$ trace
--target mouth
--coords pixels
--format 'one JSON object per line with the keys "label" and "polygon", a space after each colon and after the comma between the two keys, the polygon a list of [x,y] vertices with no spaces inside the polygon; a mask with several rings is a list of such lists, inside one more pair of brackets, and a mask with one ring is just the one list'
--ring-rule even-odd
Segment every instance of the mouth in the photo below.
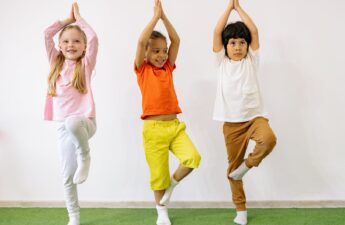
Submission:
{"label": "mouth", "polygon": [[67,53],[72,54],[74,54],[78,51],[76,50],[67,50]]}
{"label": "mouth", "polygon": [[157,64],[161,65],[165,63],[167,61],[165,60],[156,60]]}

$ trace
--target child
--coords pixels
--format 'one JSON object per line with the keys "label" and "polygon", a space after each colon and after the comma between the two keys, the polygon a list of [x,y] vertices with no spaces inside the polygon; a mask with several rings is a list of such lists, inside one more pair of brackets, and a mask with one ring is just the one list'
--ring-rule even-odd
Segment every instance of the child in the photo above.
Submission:
{"label": "child", "polygon": [[[46,101],[45,116],[45,120],[53,120],[58,122],[58,133],[59,145],[61,157],[63,182],[66,205],[69,216],[69,221],[68,225],[80,225],[80,213],[77,192],[77,184],[83,183],[87,178],[90,165],[90,157],[88,140],[94,135],[96,130],[95,111],[95,106],[91,89],[91,78],[92,72],[95,66],[98,46],[98,40],[96,34],[88,24],[81,18],[77,3],[73,3],[69,18],[56,22],[45,30],[45,41],[46,49],[51,67],[48,79],[48,93]],[[59,37],[59,50],[55,49],[55,45],[53,39],[54,35],[61,30]],[[78,25],[69,25],[75,22]]]}
{"label": "child", "polygon": [[[155,0],[154,12],[154,16],[142,32],[138,42],[135,63],[135,71],[137,76],[137,80],[142,94],[142,105],[143,113],[141,117],[144,121],[143,130],[143,140],[146,158],[148,164],[150,169],[151,187],[154,193],[158,217],[157,220],[157,225],[170,225],[167,208],[172,192],[175,186],[194,169],[198,167],[200,160],[200,156],[195,147],[185,132],[186,127],[184,123],[179,121],[176,115],[181,112],[175,92],[172,77],[172,73],[174,69],[179,47],[179,36],[163,11],[160,0]],[[168,162],[169,148],[177,158],[181,161],[179,166],[170,179]],[[168,49],[166,38],[159,32],[153,30],[160,18],[163,22],[167,30],[171,43]]]}
{"label": "child", "polygon": [[[242,178],[253,166],[257,167],[260,163],[273,149],[276,143],[276,138],[268,123],[264,112],[257,79],[257,75],[259,63],[259,38],[257,28],[251,19],[241,7],[238,0],[230,0],[226,10],[220,18],[214,30],[213,49],[215,53],[219,78],[215,104],[214,119],[220,121],[224,121],[223,131],[227,149],[229,166],[227,172],[232,192],[232,198],[237,210],[237,215],[233,221],[238,224],[247,224],[247,215],[245,194],[243,188]],[[237,22],[226,25],[229,17],[232,10],[236,10],[243,22]],[[244,159],[247,146],[250,139],[255,141],[256,145],[252,153],[245,159]]]}

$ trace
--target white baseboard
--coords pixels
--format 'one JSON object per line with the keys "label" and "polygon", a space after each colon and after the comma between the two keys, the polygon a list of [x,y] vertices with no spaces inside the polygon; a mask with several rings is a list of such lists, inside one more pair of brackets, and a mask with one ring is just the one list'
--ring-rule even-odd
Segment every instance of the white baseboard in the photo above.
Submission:
{"label": "white baseboard", "polygon": [[[345,208],[345,201],[326,201],[321,201],[251,201],[247,202],[247,207],[250,208]],[[83,208],[154,208],[155,204],[154,202],[93,202],[81,201],[79,205]],[[64,202],[54,201],[45,202],[43,201],[0,201],[0,208],[16,207],[25,208],[65,208]],[[198,202],[192,201],[188,202],[184,202],[172,202],[169,204],[169,208],[234,208],[233,203],[229,202]]]}

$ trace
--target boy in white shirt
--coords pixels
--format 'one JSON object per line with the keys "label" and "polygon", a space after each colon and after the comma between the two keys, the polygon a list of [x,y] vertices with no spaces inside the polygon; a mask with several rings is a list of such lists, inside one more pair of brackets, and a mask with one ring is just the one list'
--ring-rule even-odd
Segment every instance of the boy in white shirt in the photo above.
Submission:
{"label": "boy in white shirt", "polygon": [[[237,214],[234,220],[236,224],[244,225],[247,224],[247,219],[246,200],[243,185],[242,178],[253,166],[257,167],[260,163],[273,149],[276,143],[276,138],[268,123],[263,107],[257,76],[259,61],[259,39],[257,27],[251,19],[239,4],[239,0],[229,0],[229,4],[217,24],[214,31],[213,46],[213,50],[215,54],[218,68],[218,85],[213,119],[224,122],[223,130],[228,156],[228,162],[229,164],[227,173],[232,193],[232,198],[236,208]],[[226,24],[232,10],[236,10],[243,22],[239,21],[235,23]],[[249,140],[255,140],[256,145],[252,153],[245,159],[244,159]]]}

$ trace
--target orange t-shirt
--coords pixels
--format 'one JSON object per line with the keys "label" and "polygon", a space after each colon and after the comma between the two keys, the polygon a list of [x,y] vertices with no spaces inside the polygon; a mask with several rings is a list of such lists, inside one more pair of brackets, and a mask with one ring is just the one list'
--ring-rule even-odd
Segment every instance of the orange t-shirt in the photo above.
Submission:
{"label": "orange t-shirt", "polygon": [[177,67],[171,65],[168,59],[162,68],[158,68],[146,62],[143,63],[140,68],[136,68],[136,66],[134,63],[134,68],[137,75],[137,81],[141,91],[142,95],[142,112],[141,118],[144,119],[148,116],[170,114],[177,114],[182,112],[178,104],[178,102],[174,87],[172,76],[172,71]]}

